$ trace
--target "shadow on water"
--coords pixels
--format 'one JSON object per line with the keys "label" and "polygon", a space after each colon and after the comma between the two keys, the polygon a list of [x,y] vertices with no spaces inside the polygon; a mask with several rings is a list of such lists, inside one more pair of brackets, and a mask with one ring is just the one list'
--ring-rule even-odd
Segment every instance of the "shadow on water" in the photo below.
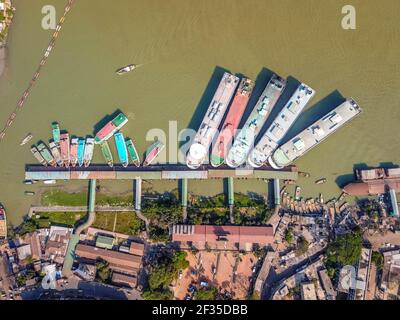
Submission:
{"label": "shadow on water", "polygon": [[345,101],[345,99],[337,89],[312,106],[301,113],[299,117],[295,122],[292,127],[288,132],[285,138],[282,142],[282,144],[286,142],[302,131],[323,116],[331,111],[339,105]]}
{"label": "shadow on water", "polygon": [[118,109],[111,114],[109,114],[102,118],[99,122],[94,125],[93,134],[94,135],[103,127],[110,121],[114,118],[120,113],[123,112],[119,109]]}
{"label": "shadow on water", "polygon": [[335,182],[339,188],[342,188],[349,183],[355,181],[355,175],[353,174],[345,174],[338,176],[335,180]]}
{"label": "shadow on water", "polygon": [[[231,72],[223,67],[216,66],[206,88],[201,98],[187,127],[188,128],[197,131],[204,117],[208,107],[211,102],[213,97],[220,82],[225,72]],[[179,142],[179,149],[188,142],[188,137],[187,140]]]}
{"label": "shadow on water", "polygon": [[265,124],[264,125],[261,129],[257,137],[256,142],[257,143],[261,138],[277,116],[281,111],[289,100],[301,82],[299,81],[295,78],[291,76],[288,76],[286,86],[282,94],[273,108],[270,115],[269,115]]}

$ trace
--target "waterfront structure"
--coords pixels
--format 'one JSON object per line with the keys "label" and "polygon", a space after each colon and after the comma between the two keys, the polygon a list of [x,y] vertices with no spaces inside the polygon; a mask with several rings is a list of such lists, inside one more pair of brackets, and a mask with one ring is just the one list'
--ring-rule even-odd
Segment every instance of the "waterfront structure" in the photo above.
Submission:
{"label": "waterfront structure", "polygon": [[350,195],[355,196],[362,196],[380,194],[384,193],[389,190],[393,190],[395,192],[400,192],[400,168],[391,168],[387,169],[381,168],[374,168],[376,169],[357,170],[356,175],[358,180],[356,182],[352,182],[346,185],[343,189],[344,192]]}
{"label": "waterfront structure", "polygon": [[198,169],[207,159],[210,146],[217,132],[221,122],[239,82],[239,78],[229,73],[225,72],[214,95],[196,135],[191,145],[187,154],[186,161],[187,166],[192,169]]}
{"label": "waterfront structure", "polygon": [[269,226],[249,226],[205,225],[173,225],[171,229],[172,241],[177,243],[183,248],[194,246],[198,249],[203,249],[208,248],[212,249],[239,250],[251,251],[255,244],[265,247],[273,243],[273,228]]}
{"label": "waterfront structure", "polygon": [[96,144],[100,144],[110,138],[128,122],[128,119],[121,111],[114,119],[110,121],[98,131],[95,137],[95,142]]}
{"label": "waterfront structure", "polygon": [[315,94],[315,90],[303,83],[301,83],[287,103],[274,120],[261,139],[250,153],[248,160],[249,164],[254,167],[260,167],[266,162],[268,158],[281,142],[307,104]]}
{"label": "waterfront structure", "polygon": [[347,99],[347,100],[318,120],[289,141],[275,150],[273,154],[268,159],[269,164],[276,169],[280,169],[291,164],[291,163],[327,138],[331,134],[348,122],[361,113],[361,109],[353,99]]}
{"label": "waterfront structure", "polygon": [[236,137],[232,147],[229,151],[226,160],[226,164],[231,167],[234,168],[238,167],[245,163],[249,152],[253,149],[254,142],[259,132],[265,123],[272,110],[282,93],[286,85],[286,80],[274,74],[268,83],[262,94],[243,127]]}
{"label": "waterfront structure", "polygon": [[223,124],[219,135],[213,145],[213,148],[211,153],[210,162],[212,166],[217,167],[224,163],[227,152],[230,148],[243,114],[245,110],[249,100],[254,87],[254,84],[252,80],[245,78],[243,78],[240,83],[237,91],[231,105],[229,109],[225,120]]}
{"label": "waterfront structure", "polygon": [[4,208],[0,203],[0,244],[3,240],[7,239],[7,224],[6,213]]}
{"label": "waterfront structure", "polygon": [[112,168],[106,165],[92,165],[88,168],[53,168],[34,165],[26,165],[25,180],[85,180],[92,179],[115,180],[134,180],[140,178],[144,180],[161,180],[194,179],[198,179],[202,180],[209,179],[219,179],[231,177],[245,179],[259,179],[263,180],[268,179],[297,180],[298,176],[297,168],[293,166],[288,167],[281,170],[275,170],[269,167],[264,167],[246,171],[245,173],[226,166],[222,166],[217,169],[209,165],[204,165],[200,168],[196,170],[188,170],[187,165],[156,165],[148,167],[143,167],[129,166],[125,168],[120,167],[116,168]]}

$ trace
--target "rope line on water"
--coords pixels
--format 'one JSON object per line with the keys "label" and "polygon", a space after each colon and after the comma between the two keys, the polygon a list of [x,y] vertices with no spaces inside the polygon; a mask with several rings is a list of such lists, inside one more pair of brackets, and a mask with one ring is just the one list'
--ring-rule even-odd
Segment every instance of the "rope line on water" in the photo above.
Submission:
{"label": "rope line on water", "polygon": [[9,116],[3,128],[0,132],[0,140],[1,142],[4,138],[7,130],[13,123],[16,117],[18,112],[21,111],[32,89],[36,83],[40,75],[41,69],[45,65],[50,54],[55,45],[57,39],[64,23],[66,19],[66,17],[75,1],[76,0],[69,0],[65,7],[63,16],[60,19],[53,34],[48,46],[43,56],[37,69],[29,83],[28,87],[24,92],[22,96],[17,103],[17,105],[13,112]]}

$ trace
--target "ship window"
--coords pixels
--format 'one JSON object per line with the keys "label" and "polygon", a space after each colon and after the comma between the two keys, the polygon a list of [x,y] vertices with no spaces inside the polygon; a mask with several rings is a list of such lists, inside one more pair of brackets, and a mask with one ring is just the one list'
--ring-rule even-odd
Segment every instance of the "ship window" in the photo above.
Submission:
{"label": "ship window", "polygon": [[305,144],[303,140],[301,138],[297,138],[297,139],[293,141],[293,144],[296,150],[299,151],[300,151],[305,148]]}

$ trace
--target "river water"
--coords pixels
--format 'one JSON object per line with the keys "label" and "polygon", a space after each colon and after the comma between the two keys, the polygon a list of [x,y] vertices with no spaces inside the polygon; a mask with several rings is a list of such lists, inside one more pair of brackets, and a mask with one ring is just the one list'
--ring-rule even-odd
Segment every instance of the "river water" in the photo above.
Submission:
{"label": "river water", "polygon": [[[400,1],[353,0],[357,15],[357,30],[344,30],[341,26],[341,9],[348,1],[320,0],[249,0],[244,2],[236,0],[135,0],[77,0],[65,24],[55,48],[24,108],[0,145],[0,199],[6,207],[10,221],[16,224],[31,205],[39,203],[38,197],[25,197],[24,190],[37,190],[45,186],[23,186],[25,164],[35,162],[27,146],[20,147],[19,142],[29,132],[33,133],[35,142],[41,139],[47,141],[51,136],[50,122],[57,121],[72,134],[83,136],[93,133],[94,125],[119,108],[129,116],[130,120],[123,132],[135,140],[138,150],[144,152],[149,143],[145,134],[154,127],[168,131],[169,121],[177,121],[178,130],[188,127],[197,128],[204,114],[207,100],[218,76],[223,69],[243,74],[262,83],[269,69],[284,77],[292,77],[309,85],[317,91],[307,111],[292,130],[293,134],[309,123],[313,118],[339,103],[343,97],[353,97],[364,110],[362,115],[296,162],[300,170],[310,172],[313,178],[299,181],[305,196],[317,196],[320,191],[328,199],[339,194],[339,185],[351,176],[355,164],[377,165],[382,162],[399,163],[400,152],[398,134],[400,73],[398,59],[400,55]],[[52,3],[60,17],[66,0],[14,0],[13,4],[17,9],[9,40],[7,69],[0,81],[0,121],[6,120],[36,69],[53,31],[41,28],[41,7]],[[215,194],[223,191],[222,181],[189,182],[190,191],[207,194]],[[265,182],[239,180],[235,185],[235,191],[253,191],[265,193],[267,189]],[[116,77],[114,70],[127,63],[144,64],[139,69],[122,77]],[[113,191],[124,191],[132,188],[132,182],[101,182]],[[176,188],[176,182],[153,182],[154,187],[160,190]],[[315,185],[312,181],[325,176],[329,182],[324,185]],[[77,188],[87,183],[70,182],[62,184],[70,188]],[[95,150],[95,162],[101,162],[100,150]]]}

